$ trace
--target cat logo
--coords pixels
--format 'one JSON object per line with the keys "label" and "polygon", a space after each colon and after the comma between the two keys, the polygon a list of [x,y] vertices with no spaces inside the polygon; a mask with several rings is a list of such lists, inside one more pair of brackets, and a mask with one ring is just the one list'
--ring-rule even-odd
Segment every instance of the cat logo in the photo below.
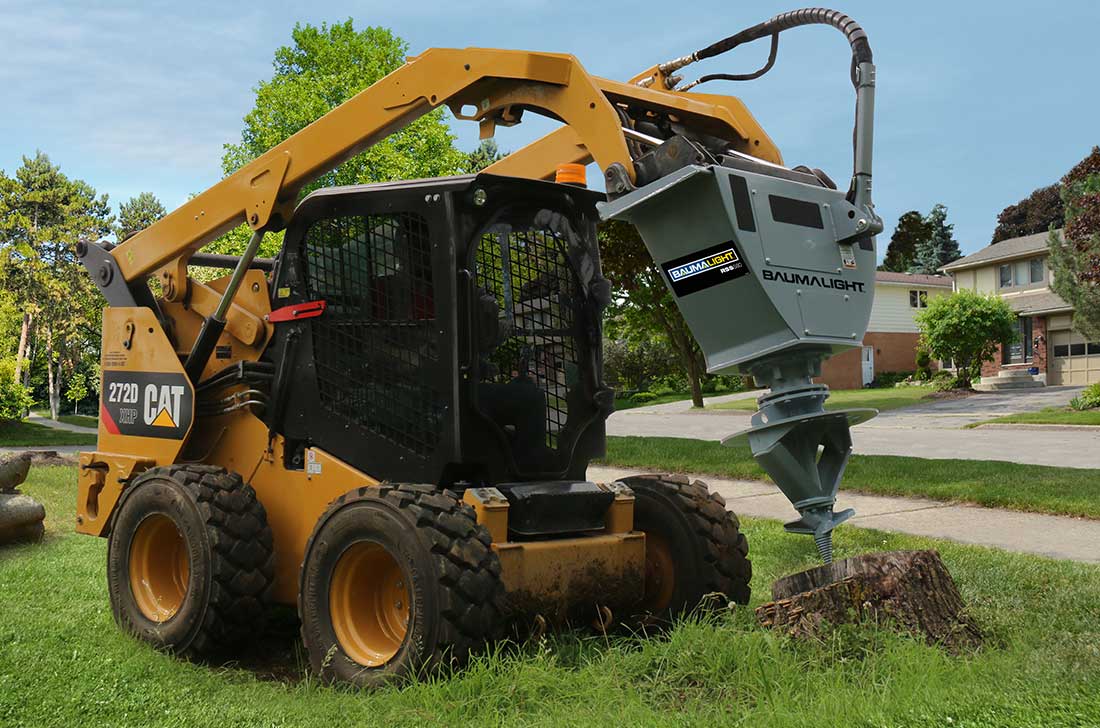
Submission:
{"label": "cat logo", "polygon": [[147,384],[144,389],[144,420],[146,425],[175,428],[180,415],[180,405],[186,388],[181,385],[165,385]]}
{"label": "cat logo", "polygon": [[190,382],[183,373],[141,372],[105,370],[103,394],[101,405],[101,424],[108,433],[131,436],[183,439],[192,425],[194,392]]}

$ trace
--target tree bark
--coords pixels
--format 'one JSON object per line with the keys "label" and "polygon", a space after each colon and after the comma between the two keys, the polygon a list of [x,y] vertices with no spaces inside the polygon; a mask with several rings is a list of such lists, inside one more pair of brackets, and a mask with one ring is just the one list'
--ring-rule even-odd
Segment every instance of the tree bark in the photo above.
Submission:
{"label": "tree bark", "polygon": [[0,464],[0,493],[14,492],[17,486],[23,483],[28,475],[31,462],[31,457],[29,453],[24,453],[19,456],[6,460]]}
{"label": "tree bark", "polygon": [[35,541],[40,540],[44,532],[45,508],[31,497],[21,494],[0,493],[0,544],[12,543],[19,541]]}
{"label": "tree bark", "polygon": [[52,330],[47,330],[47,337],[48,398],[49,402],[51,419],[55,421],[59,420],[60,408],[60,388],[59,365],[55,362],[53,354],[53,343]]}
{"label": "tree bark", "polygon": [[982,638],[981,630],[969,615],[953,579],[936,550],[872,553],[844,560],[779,579],[773,585],[773,601],[757,608],[756,615],[763,625],[796,637],[817,636],[829,625],[856,622],[869,622],[893,626],[954,651],[980,646]]}
{"label": "tree bark", "polygon": [[703,408],[704,404],[701,386],[699,366],[693,352],[688,358],[688,374],[692,397],[693,406],[697,408]]}
{"label": "tree bark", "polygon": [[23,315],[21,331],[16,358],[14,380],[17,385],[21,383],[22,368],[27,348],[28,336],[32,317],[30,311],[25,311]]}

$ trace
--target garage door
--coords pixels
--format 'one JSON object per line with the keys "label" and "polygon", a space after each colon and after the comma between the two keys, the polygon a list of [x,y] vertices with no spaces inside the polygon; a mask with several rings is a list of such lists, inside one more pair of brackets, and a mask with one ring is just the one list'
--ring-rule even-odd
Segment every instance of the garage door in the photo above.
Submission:
{"label": "garage door", "polygon": [[1080,334],[1070,331],[1056,331],[1051,333],[1052,355],[1049,364],[1050,384],[1081,385],[1100,382],[1100,343],[1086,341]]}

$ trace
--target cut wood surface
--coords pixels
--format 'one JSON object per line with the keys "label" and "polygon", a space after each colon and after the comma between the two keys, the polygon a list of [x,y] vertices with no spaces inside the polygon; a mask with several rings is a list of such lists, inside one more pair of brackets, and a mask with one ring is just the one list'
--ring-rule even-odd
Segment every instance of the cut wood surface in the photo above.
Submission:
{"label": "cut wood surface", "polygon": [[975,647],[981,643],[981,631],[966,611],[962,598],[953,579],[936,550],[883,552],[861,555],[779,579],[773,585],[773,601],[757,608],[756,613],[762,624],[797,637],[817,635],[824,626],[867,620],[882,624],[894,624],[911,633],[952,649]]}

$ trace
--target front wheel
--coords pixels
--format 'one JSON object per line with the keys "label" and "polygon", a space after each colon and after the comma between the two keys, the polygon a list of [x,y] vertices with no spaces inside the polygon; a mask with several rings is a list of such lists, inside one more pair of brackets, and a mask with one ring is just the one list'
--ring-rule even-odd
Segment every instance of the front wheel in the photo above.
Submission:
{"label": "front wheel", "polygon": [[107,567],[109,595],[114,617],[119,626],[157,647],[186,656],[205,657],[220,654],[253,636],[261,628],[268,592],[274,577],[273,539],[264,510],[252,489],[238,475],[210,465],[176,465],[146,470],[127,490],[109,534]]}
{"label": "front wheel", "polygon": [[708,594],[720,594],[730,601],[747,604],[750,596],[751,562],[747,557],[748,545],[736,516],[727,510],[722,496],[710,492],[705,483],[677,475],[642,475],[622,479],[634,492],[634,528],[646,534],[645,595],[638,611],[642,615],[661,622],[667,622],[695,608]]}
{"label": "front wheel", "polygon": [[500,601],[503,591],[499,559],[491,549],[489,531],[477,524],[473,510],[450,493],[430,486],[388,485],[360,489],[339,498],[319,521],[307,547],[301,575],[299,605],[303,639],[313,671],[326,680],[370,686],[451,665],[460,665],[501,627]]}

